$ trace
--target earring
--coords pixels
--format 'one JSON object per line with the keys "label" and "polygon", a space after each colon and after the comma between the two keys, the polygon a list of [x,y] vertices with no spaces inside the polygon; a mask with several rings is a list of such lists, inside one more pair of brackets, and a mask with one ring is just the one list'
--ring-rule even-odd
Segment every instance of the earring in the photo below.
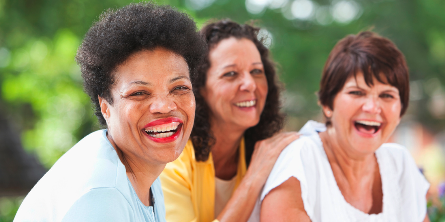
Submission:
{"label": "earring", "polygon": [[326,116],[329,117],[330,117],[331,113],[331,111],[326,111]]}

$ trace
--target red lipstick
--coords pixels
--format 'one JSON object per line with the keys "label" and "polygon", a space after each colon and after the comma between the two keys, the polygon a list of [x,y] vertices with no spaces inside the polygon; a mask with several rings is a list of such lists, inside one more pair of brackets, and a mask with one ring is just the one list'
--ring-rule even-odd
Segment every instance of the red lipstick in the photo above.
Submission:
{"label": "red lipstick", "polygon": [[150,127],[158,125],[166,124],[174,122],[178,122],[182,124],[183,122],[182,120],[176,117],[171,117],[167,118],[155,120],[151,122],[146,125],[145,126],[144,128]]}
{"label": "red lipstick", "polygon": [[[167,143],[175,141],[179,136],[182,130],[183,122],[181,119],[174,117],[169,117],[171,118],[167,118],[155,120],[147,124],[143,130],[145,135],[151,140],[155,142],[162,143]],[[180,123],[174,132],[171,136],[161,138],[157,138],[152,136],[158,134],[158,132],[148,133],[148,132],[144,130],[149,127],[154,127],[160,125],[168,124],[173,122],[177,122]],[[173,131],[168,131],[171,132]]]}

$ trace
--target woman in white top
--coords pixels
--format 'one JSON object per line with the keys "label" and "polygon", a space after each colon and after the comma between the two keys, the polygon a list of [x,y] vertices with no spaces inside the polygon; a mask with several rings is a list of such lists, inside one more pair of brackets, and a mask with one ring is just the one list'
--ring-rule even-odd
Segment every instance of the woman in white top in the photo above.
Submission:
{"label": "woman in white top", "polygon": [[426,212],[426,195],[429,185],[416,166],[414,161],[405,148],[395,144],[385,144],[407,109],[409,97],[409,75],[404,56],[391,41],[370,32],[363,32],[356,35],[350,35],[339,41],[330,54],[324,68],[320,85],[319,100],[326,119],[326,125],[310,121],[301,130],[303,137],[292,143],[282,152],[271,173],[260,197],[261,221],[404,221],[429,221]]}

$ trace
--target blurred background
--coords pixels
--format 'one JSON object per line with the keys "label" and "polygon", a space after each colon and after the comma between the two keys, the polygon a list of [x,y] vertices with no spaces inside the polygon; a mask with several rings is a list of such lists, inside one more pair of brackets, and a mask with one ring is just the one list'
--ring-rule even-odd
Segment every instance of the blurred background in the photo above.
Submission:
{"label": "blurred background", "polygon": [[[322,120],[315,93],[318,89],[321,71],[330,51],[337,41],[347,35],[366,30],[371,30],[391,39],[405,55],[410,69],[411,81],[411,93],[409,109],[391,140],[407,147],[432,185],[429,192],[430,205],[429,210],[431,221],[445,221],[443,209],[443,198],[445,187],[441,183],[445,178],[445,5],[442,0],[167,0],[155,2],[174,6],[192,16],[200,27],[211,18],[228,18],[241,23],[254,19],[261,28],[260,34],[271,51],[286,89],[283,93],[283,110],[287,115],[287,130],[298,130],[309,119]],[[80,71],[74,59],[76,51],[88,29],[104,10],[123,6],[135,1],[125,0],[0,0],[0,221],[12,221],[17,209],[24,197],[39,179],[55,162],[58,158],[84,136],[99,128],[88,97],[83,91]]]}

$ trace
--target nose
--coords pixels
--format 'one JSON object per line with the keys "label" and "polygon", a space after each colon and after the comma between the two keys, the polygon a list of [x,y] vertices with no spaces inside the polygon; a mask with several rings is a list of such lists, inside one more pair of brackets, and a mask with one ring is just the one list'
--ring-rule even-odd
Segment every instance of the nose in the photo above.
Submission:
{"label": "nose", "polygon": [[368,112],[374,114],[378,114],[382,111],[381,110],[379,99],[374,96],[369,96],[371,97],[367,97],[365,103],[363,105],[363,111]]}
{"label": "nose", "polygon": [[174,102],[172,98],[169,98],[169,96],[156,96],[150,105],[149,110],[152,113],[168,113],[172,111],[177,109],[176,103]]}
{"label": "nose", "polygon": [[243,76],[241,80],[240,90],[243,91],[254,92],[256,88],[256,83],[252,75],[248,72],[244,72]]}

